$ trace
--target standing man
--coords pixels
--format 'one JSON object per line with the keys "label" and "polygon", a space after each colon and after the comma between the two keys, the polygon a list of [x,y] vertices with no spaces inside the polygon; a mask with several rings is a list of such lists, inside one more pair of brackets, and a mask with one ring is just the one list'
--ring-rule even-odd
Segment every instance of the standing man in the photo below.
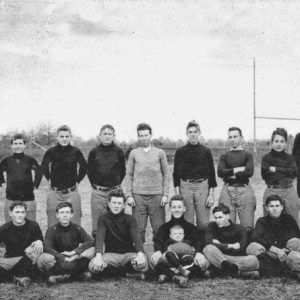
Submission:
{"label": "standing man", "polygon": [[100,130],[99,139],[100,137],[100,144],[91,150],[88,157],[88,176],[92,186],[91,201],[92,231],[94,236],[97,230],[97,221],[99,216],[107,212],[108,202],[108,195],[112,190],[119,189],[125,176],[125,161],[124,154],[121,148],[114,143],[115,135],[115,130],[113,126],[109,124],[105,124]]}
{"label": "standing man", "polygon": [[244,150],[241,145],[242,137],[242,132],[240,128],[236,127],[232,127],[228,129],[228,138],[231,147],[229,151],[222,155],[219,161],[218,168],[218,176],[224,179],[224,185],[220,193],[219,203],[228,206],[230,209],[230,216],[232,221],[236,223],[237,212],[239,216],[240,224],[249,229],[254,229],[254,214],[256,206],[256,202],[253,189],[249,184],[249,178],[253,176],[254,170],[253,156],[250,151]]}
{"label": "standing man", "polygon": [[156,148],[151,145],[152,131],[151,127],[147,123],[142,123],[137,126],[137,128],[139,147],[131,151],[129,156],[127,168],[126,181],[127,204],[133,207],[133,214],[137,221],[138,231],[143,242],[145,241],[145,234],[148,216],[150,217],[150,219],[154,237],[160,227],[165,221],[165,206],[168,202],[169,184],[169,174],[167,158],[163,150]]}
{"label": "standing man", "polygon": [[272,274],[281,274],[285,267],[287,267],[294,272],[298,279],[300,279],[300,232],[295,219],[284,211],[284,202],[279,195],[271,195],[266,198],[265,204],[267,215],[258,219],[252,237],[252,243],[247,248],[247,254],[256,255],[260,263],[260,270],[263,274],[270,270]]}
{"label": "standing man", "polygon": [[13,278],[16,283],[22,286],[26,286],[30,284],[31,280],[30,278],[34,272],[34,268],[40,255],[43,251],[43,238],[41,230],[38,224],[34,221],[29,220],[26,218],[27,206],[25,201],[16,201],[11,204],[9,214],[12,220],[0,226],[0,241],[6,244],[6,251],[5,256],[0,258],[0,276],[2,279]]}
{"label": "standing man", "polygon": [[184,199],[186,208],[185,219],[194,224],[194,210],[196,213],[196,222],[199,229],[205,229],[209,221],[210,209],[214,203],[214,189],[217,185],[215,175],[214,163],[211,151],[206,147],[199,143],[199,138],[201,133],[199,124],[195,120],[189,122],[186,128],[186,133],[188,140],[187,144],[177,149],[175,154],[173,175],[175,194],[180,193]]}
{"label": "standing man", "polygon": [[56,213],[55,209],[61,200],[71,202],[74,210],[73,217],[74,223],[81,224],[81,218],[82,214],[81,207],[81,201],[77,186],[85,176],[87,171],[87,164],[82,153],[78,148],[73,146],[70,144],[72,136],[71,134],[71,130],[68,126],[64,125],[57,128],[57,138],[58,144],[55,146],[48,149],[45,154],[41,166],[41,171],[37,179],[37,186],[39,185],[43,174],[49,182],[51,190],[47,198],[47,206],[48,228],[56,223]]}
{"label": "standing man", "polygon": [[34,221],[36,220],[36,204],[34,192],[34,186],[32,172],[33,171],[35,176],[36,176],[39,166],[35,158],[24,154],[24,152],[26,145],[26,138],[21,134],[15,134],[11,139],[11,147],[13,154],[4,158],[0,164],[0,186],[5,184],[3,173],[6,172],[6,197],[4,207],[5,222],[9,222],[10,218],[9,213],[12,202],[17,200],[26,202],[27,210],[27,218]]}

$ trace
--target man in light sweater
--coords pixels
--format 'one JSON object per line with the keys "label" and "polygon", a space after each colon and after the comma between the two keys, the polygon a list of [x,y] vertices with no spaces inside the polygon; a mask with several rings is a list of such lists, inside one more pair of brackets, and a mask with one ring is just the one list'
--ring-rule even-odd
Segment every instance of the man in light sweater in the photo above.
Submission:
{"label": "man in light sweater", "polygon": [[169,175],[167,159],[163,150],[155,148],[151,145],[152,131],[151,127],[145,123],[140,123],[137,127],[139,146],[138,148],[131,151],[128,161],[126,177],[126,184],[127,204],[133,208],[133,214],[137,221],[138,231],[143,242],[145,241],[145,233],[148,216],[150,217],[151,224],[154,237],[159,228],[165,221],[165,206],[168,202],[169,182]]}

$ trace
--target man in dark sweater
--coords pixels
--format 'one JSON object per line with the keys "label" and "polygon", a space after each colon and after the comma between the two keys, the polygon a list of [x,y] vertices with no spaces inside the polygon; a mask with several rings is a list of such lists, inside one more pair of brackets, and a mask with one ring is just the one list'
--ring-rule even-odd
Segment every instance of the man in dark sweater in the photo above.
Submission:
{"label": "man in dark sweater", "polygon": [[98,223],[95,246],[95,250],[96,254],[89,264],[89,268],[92,273],[96,274],[104,271],[105,272],[111,274],[118,274],[125,272],[128,276],[133,275],[138,275],[140,279],[144,279],[144,273],[148,268],[147,260],[143,250],[143,245],[140,236],[137,231],[137,222],[133,216],[125,214],[124,210],[125,206],[125,196],[122,190],[112,190],[109,195],[108,212],[98,218]]}
{"label": "man in dark sweater", "polygon": [[249,183],[249,178],[253,176],[254,170],[253,155],[248,151],[243,149],[241,145],[242,139],[242,132],[240,128],[236,127],[232,127],[228,129],[228,139],[231,149],[221,156],[218,165],[218,176],[224,179],[224,185],[220,193],[219,203],[228,206],[230,209],[230,214],[232,222],[236,222],[237,213],[238,214],[240,222],[246,229],[254,229],[254,214],[256,206],[256,202],[253,189]]}
{"label": "man in dark sweater", "polygon": [[258,271],[259,263],[255,255],[246,255],[245,250],[246,249],[247,235],[246,229],[241,225],[233,223],[230,219],[230,208],[222,204],[214,208],[213,211],[215,222],[210,222],[206,230],[205,241],[206,245],[203,251],[204,254],[210,263],[215,267],[222,270],[224,273],[234,277],[238,276],[256,278],[260,277]]}
{"label": "man in dark sweater", "polygon": [[101,143],[90,151],[88,158],[88,176],[92,186],[91,201],[92,231],[95,236],[97,229],[97,221],[99,216],[107,212],[108,202],[108,196],[110,192],[115,189],[119,189],[122,182],[125,176],[125,161],[124,154],[121,148],[114,143],[115,134],[115,130],[113,126],[109,124],[105,124],[100,130],[99,138]]}
{"label": "man in dark sweater", "polygon": [[11,204],[9,213],[11,218],[11,220],[0,227],[0,242],[4,243],[6,247],[6,251],[5,256],[0,258],[0,279],[9,279],[13,277],[15,282],[23,286],[27,286],[30,282],[30,278],[34,272],[34,268],[40,255],[43,251],[43,238],[41,230],[38,224],[34,221],[26,219],[26,215],[27,209],[26,202],[22,201],[16,201]]}
{"label": "man in dark sweater", "polygon": [[[35,221],[36,219],[36,204],[34,192],[34,188],[37,185],[33,183],[32,170],[36,176],[39,166],[35,158],[24,154],[24,152],[26,145],[26,138],[21,134],[16,134],[11,139],[11,146],[13,154],[2,159],[0,166],[0,186],[6,183],[6,196],[4,207],[4,214],[6,223],[10,220],[9,213],[12,202],[17,200],[22,201],[26,201],[27,211],[26,218]],[[6,174],[6,182],[3,175],[4,171]]]}
{"label": "man in dark sweater", "polygon": [[57,129],[57,138],[58,144],[55,146],[48,149],[45,153],[37,180],[37,186],[39,185],[43,174],[50,184],[51,190],[47,198],[47,206],[48,228],[56,223],[56,214],[55,209],[59,202],[66,201],[71,202],[74,210],[73,219],[74,223],[81,224],[82,211],[81,208],[81,199],[77,187],[81,180],[85,177],[87,169],[87,164],[82,153],[78,148],[71,145],[71,131],[69,127],[64,125]]}
{"label": "man in dark sweater", "polygon": [[150,264],[157,272],[159,276],[159,282],[164,282],[167,278],[172,279],[181,286],[187,286],[187,279],[180,275],[175,274],[167,263],[165,256],[163,254],[168,250],[171,228],[177,225],[181,226],[184,231],[184,239],[189,242],[191,246],[195,249],[194,260],[196,266],[191,270],[196,272],[199,267],[204,272],[208,268],[209,264],[202,252],[204,245],[204,232],[199,231],[199,229],[191,223],[184,219],[184,214],[186,210],[184,199],[179,195],[175,195],[171,197],[169,204],[171,212],[171,220],[160,227],[157,234],[154,238],[154,252],[151,257]]}
{"label": "man in dark sweater", "polygon": [[94,242],[93,238],[87,234],[83,228],[79,225],[71,222],[73,214],[73,208],[71,203],[67,202],[60,202],[56,208],[56,215],[59,222],[47,229],[45,236],[45,246],[44,253],[39,257],[38,264],[39,269],[46,274],[49,283],[56,283],[65,281],[73,278],[85,280],[90,279],[92,275],[88,270],[88,263],[94,252],[93,248]]}
{"label": "man in dark sweater", "polygon": [[258,219],[252,237],[252,242],[247,248],[247,253],[249,254],[256,255],[260,262],[260,271],[263,273],[269,271],[272,264],[275,270],[272,270],[272,274],[277,274],[276,269],[279,270],[279,274],[284,265],[291,269],[296,275],[299,280],[300,278],[300,232],[295,219],[284,211],[284,201],[277,195],[271,195],[267,197],[265,204],[268,215]]}
{"label": "man in dark sweater", "polygon": [[175,194],[179,194],[184,198],[186,208],[185,219],[194,224],[194,209],[196,214],[197,227],[202,230],[206,227],[209,221],[210,209],[214,203],[214,189],[217,185],[216,182],[214,164],[211,151],[206,147],[199,143],[199,138],[201,133],[199,124],[195,121],[190,121],[186,128],[186,132],[188,139],[188,143],[184,146],[177,149],[175,154],[174,163],[174,168],[173,177],[175,190]]}
{"label": "man in dark sweater", "polygon": [[[279,195],[281,199],[283,199],[285,208],[288,214],[293,216],[298,224],[299,226],[299,220],[298,216],[300,208],[300,202],[296,191],[293,185],[293,181],[297,176],[297,168],[295,160],[293,156],[285,152],[285,148],[287,144],[287,131],[283,128],[278,128],[272,133],[271,142],[272,150],[267,154],[263,156],[261,166],[261,174],[267,185],[263,198],[265,204],[265,202],[267,197],[275,194]],[[265,205],[264,206],[264,215],[268,214],[267,213]]]}

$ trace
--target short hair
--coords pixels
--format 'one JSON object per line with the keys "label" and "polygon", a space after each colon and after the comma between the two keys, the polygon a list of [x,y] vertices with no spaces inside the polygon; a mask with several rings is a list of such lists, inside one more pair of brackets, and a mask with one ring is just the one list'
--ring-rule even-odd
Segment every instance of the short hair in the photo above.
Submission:
{"label": "short hair", "polygon": [[66,131],[70,132],[71,135],[71,130],[69,126],[65,125],[63,125],[57,128],[57,134],[60,134],[58,133],[62,131]]}
{"label": "short hair", "polygon": [[189,122],[188,123],[186,127],[186,131],[190,130],[189,129],[189,128],[194,127],[196,127],[199,132],[200,132],[200,125],[194,120],[193,120]]}
{"label": "short hair", "polygon": [[26,212],[27,210],[27,206],[25,202],[23,201],[15,201],[10,205],[9,210],[12,212],[13,211],[15,207],[19,206],[24,208]]}
{"label": "short hair", "polygon": [[57,205],[55,211],[56,209],[56,213],[58,213],[60,209],[67,207],[68,207],[70,208],[72,213],[73,213],[73,205],[70,203],[66,201],[62,201],[64,202],[61,202]]}
{"label": "short hair", "polygon": [[126,198],[124,193],[122,189],[118,188],[120,189],[115,189],[110,192],[108,196],[109,202],[110,202],[113,197],[119,198],[123,198],[124,203],[126,202]]}
{"label": "short hair", "polygon": [[171,207],[173,201],[181,201],[185,206],[184,200],[182,196],[178,194],[176,194],[172,196],[169,201],[169,206]]}
{"label": "short hair", "polygon": [[273,141],[276,135],[280,135],[280,136],[284,137],[285,141],[287,141],[288,135],[287,130],[286,132],[285,128],[276,128],[276,130],[274,130],[271,136],[271,141]]}
{"label": "short hair", "polygon": [[114,135],[115,134],[115,130],[113,126],[109,124],[107,124],[103,125],[100,129],[100,135],[102,132],[103,131],[106,129],[109,129],[113,131]]}
{"label": "short hair", "polygon": [[10,142],[12,145],[14,141],[20,139],[22,139],[25,145],[26,143],[26,139],[24,135],[19,133],[18,133],[14,135],[13,135]]}
{"label": "short hair", "polygon": [[278,195],[274,194],[272,195],[271,195],[266,198],[265,205],[268,206],[271,201],[279,201],[281,205],[285,206],[284,205],[284,202],[282,198]]}
{"label": "short hair", "polygon": [[184,231],[184,228],[180,225],[175,225],[170,228],[170,232],[173,230],[179,230],[179,229]]}
{"label": "short hair", "polygon": [[228,132],[233,131],[238,131],[241,137],[244,136],[242,134],[242,130],[238,127],[232,126],[234,127],[230,127],[228,130]]}
{"label": "short hair", "polygon": [[218,212],[223,212],[221,213],[228,215],[226,214],[230,214],[230,208],[227,206],[223,204],[220,204],[214,208],[212,212],[213,212],[213,214],[217,213]]}
{"label": "short hair", "polygon": [[149,124],[145,123],[141,123],[137,125],[137,133],[139,133],[139,131],[145,130],[149,130],[149,132],[152,136],[152,129]]}

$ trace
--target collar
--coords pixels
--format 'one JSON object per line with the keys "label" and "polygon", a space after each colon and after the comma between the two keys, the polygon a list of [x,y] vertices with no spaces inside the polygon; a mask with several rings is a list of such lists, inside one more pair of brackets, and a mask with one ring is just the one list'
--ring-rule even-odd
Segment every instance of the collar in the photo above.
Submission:
{"label": "collar", "polygon": [[105,145],[101,143],[99,145],[100,148],[104,150],[108,150],[113,148],[114,146],[114,142],[110,143],[112,144],[106,145]]}
{"label": "collar", "polygon": [[123,209],[120,213],[116,214],[112,213],[110,209],[108,207],[108,213],[112,218],[116,218],[117,219],[123,217],[125,214],[125,210]]}
{"label": "collar", "polygon": [[24,152],[22,153],[13,153],[13,158],[16,159],[20,159],[24,158],[25,155]]}
{"label": "collar", "polygon": [[274,151],[276,150],[271,149],[271,152],[269,152],[273,155],[271,156],[278,157],[282,157],[286,155],[286,152],[284,150],[280,152]]}
{"label": "collar", "polygon": [[72,145],[70,143],[66,146],[62,146],[58,143],[57,142],[57,147],[59,150],[60,151],[67,151],[71,149]]}

